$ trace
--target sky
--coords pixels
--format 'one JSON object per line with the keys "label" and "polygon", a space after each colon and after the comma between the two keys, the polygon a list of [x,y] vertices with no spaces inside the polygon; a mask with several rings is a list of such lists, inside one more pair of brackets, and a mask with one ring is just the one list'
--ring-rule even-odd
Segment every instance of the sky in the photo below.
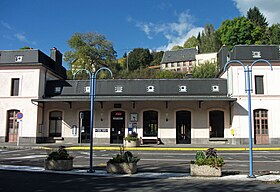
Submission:
{"label": "sky", "polygon": [[[213,24],[214,28],[218,29],[224,20],[246,15],[247,11],[256,5],[264,15],[270,25],[280,22],[280,0],[0,0],[0,50],[16,50],[24,46],[28,46],[40,50],[49,55],[51,48],[55,47],[63,53],[70,50],[67,42],[75,32],[81,33],[94,32],[105,36],[106,40],[111,41],[119,59],[124,53],[130,51],[135,48],[146,48],[152,51],[164,51],[169,50],[175,45],[182,45],[189,37],[197,35],[203,28],[207,24]],[[67,63],[62,64],[67,68]]]}

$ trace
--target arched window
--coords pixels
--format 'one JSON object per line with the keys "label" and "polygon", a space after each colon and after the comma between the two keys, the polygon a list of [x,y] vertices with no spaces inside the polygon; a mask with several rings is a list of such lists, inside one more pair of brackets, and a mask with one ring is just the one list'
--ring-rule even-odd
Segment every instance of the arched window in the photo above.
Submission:
{"label": "arched window", "polygon": [[143,136],[146,137],[157,137],[158,135],[158,112],[156,111],[150,110],[148,111],[144,111],[143,114]]}
{"label": "arched window", "polygon": [[49,113],[49,136],[52,137],[61,137],[62,123],[62,112],[60,111],[53,111]]}

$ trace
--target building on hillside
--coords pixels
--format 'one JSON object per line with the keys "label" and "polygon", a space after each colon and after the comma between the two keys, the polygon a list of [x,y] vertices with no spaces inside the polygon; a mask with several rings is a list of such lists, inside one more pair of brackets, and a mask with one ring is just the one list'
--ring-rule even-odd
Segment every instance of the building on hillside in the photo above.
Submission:
{"label": "building on hillside", "polygon": [[216,63],[217,65],[217,52],[212,52],[214,53],[208,53],[198,54],[195,56],[196,60],[196,66],[203,65],[201,64],[209,63],[213,64]]}
{"label": "building on hillside", "polygon": [[[220,78],[202,79],[117,79],[97,80],[94,117],[93,141],[97,145],[119,144],[123,142],[123,138],[131,131],[137,132],[144,142],[156,142],[158,137],[167,145],[186,144],[244,144],[248,143],[248,131],[247,100],[244,83],[244,72],[242,66],[235,64],[228,65],[228,70],[224,72],[222,67],[230,60],[239,60],[245,64],[250,64],[255,60],[256,54],[260,58],[269,60],[274,70],[270,71],[266,63],[260,62],[254,66],[252,75],[253,85],[252,102],[254,133],[254,144],[280,144],[279,118],[280,110],[280,91],[276,88],[280,72],[279,46],[236,46],[230,53],[226,47],[222,47],[218,55],[221,68]],[[89,94],[90,90],[89,81],[85,80],[66,80],[65,70],[54,56],[49,57],[38,50],[27,50],[23,51],[0,51],[0,85],[2,89],[0,96],[0,111],[2,115],[0,120],[0,142],[38,143],[57,142],[77,144],[89,142],[90,134],[90,99]],[[17,116],[20,111],[23,115],[19,126]],[[54,53],[59,53],[56,49]]]}
{"label": "building on hillside", "polygon": [[182,49],[174,51],[165,51],[162,58],[160,65],[161,70],[170,70],[178,72],[185,72],[190,73],[192,69],[195,65],[195,61],[196,61],[195,57],[198,53],[198,50],[195,48],[189,48],[187,49]]}
{"label": "building on hillside", "polygon": [[198,66],[207,63],[217,63],[217,54],[216,52],[212,53],[208,53],[198,54],[198,52],[197,48],[190,48],[186,49],[182,49],[173,51],[166,51],[163,56],[162,60],[160,64],[160,69],[163,70],[170,70],[178,72],[184,72],[190,74],[191,74],[192,69],[196,66]]}

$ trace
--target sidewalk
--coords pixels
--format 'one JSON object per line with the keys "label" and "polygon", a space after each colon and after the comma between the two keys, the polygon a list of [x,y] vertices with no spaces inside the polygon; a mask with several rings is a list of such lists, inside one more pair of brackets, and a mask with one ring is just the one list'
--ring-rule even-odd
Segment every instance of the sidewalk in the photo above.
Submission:
{"label": "sidewalk", "polygon": [[139,172],[135,174],[130,175],[128,174],[110,174],[103,170],[97,170],[96,169],[94,173],[88,173],[87,170],[75,169],[71,171],[55,171],[45,170],[44,168],[40,167],[23,166],[5,165],[0,165],[0,170],[20,171],[31,172],[51,173],[60,174],[81,175],[85,176],[106,177],[129,177],[142,178],[146,178],[175,179],[173,180],[180,179],[188,179],[211,180],[220,180],[243,181],[254,181],[271,182],[280,183],[280,177],[279,173],[277,174],[255,175],[257,177],[253,178],[250,178],[249,179],[247,175],[228,175],[220,177],[193,177],[188,173],[166,173],[144,172]]}

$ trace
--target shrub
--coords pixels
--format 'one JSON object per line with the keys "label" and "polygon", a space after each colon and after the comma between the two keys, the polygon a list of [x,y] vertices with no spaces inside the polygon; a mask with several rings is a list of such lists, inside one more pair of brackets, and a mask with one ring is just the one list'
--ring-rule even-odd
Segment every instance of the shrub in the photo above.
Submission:
{"label": "shrub", "polygon": [[112,157],[113,158],[109,160],[108,163],[113,163],[111,164],[118,163],[136,163],[141,159],[136,156],[135,156],[129,151],[124,152],[124,147],[120,147],[120,153]]}
{"label": "shrub", "polygon": [[48,153],[47,160],[66,160],[73,159],[73,157],[69,155],[66,149],[65,150],[65,146],[60,146],[56,151],[52,151],[49,155]]}
{"label": "shrub", "polygon": [[196,154],[195,161],[192,161],[190,162],[199,166],[204,165],[208,165],[214,167],[222,167],[225,163],[223,159],[223,157],[219,157],[217,154],[217,150],[214,148],[211,148],[207,149],[206,153],[202,151],[200,151],[196,152]]}
{"label": "shrub", "polygon": [[129,142],[133,141],[137,141],[141,139],[138,138],[138,134],[136,132],[132,132],[132,133],[127,135],[124,139],[125,140]]}

